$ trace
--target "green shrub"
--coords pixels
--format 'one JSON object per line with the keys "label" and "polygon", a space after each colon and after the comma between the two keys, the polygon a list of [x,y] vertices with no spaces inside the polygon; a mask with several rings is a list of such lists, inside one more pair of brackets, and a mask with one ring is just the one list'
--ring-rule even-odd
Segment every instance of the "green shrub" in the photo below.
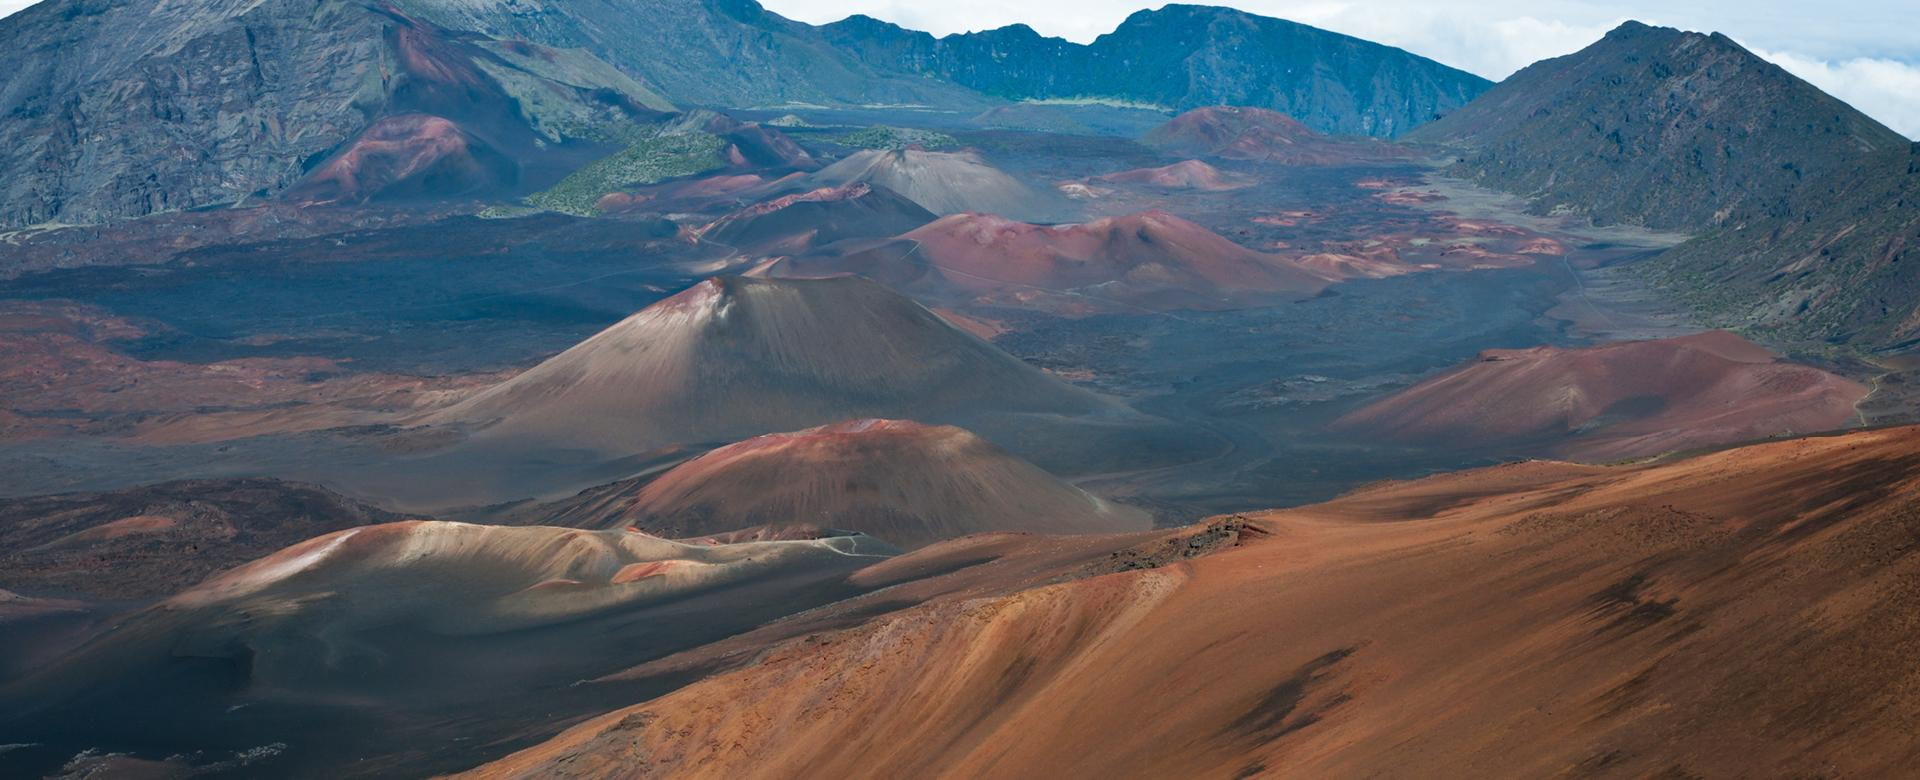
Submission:
{"label": "green shrub", "polygon": [[721,153],[727,142],[709,133],[695,132],[669,135],[651,135],[638,138],[622,151],[583,166],[549,189],[526,198],[526,204],[537,208],[581,216],[597,215],[597,202],[606,194],[634,187],[709,171],[725,166]]}

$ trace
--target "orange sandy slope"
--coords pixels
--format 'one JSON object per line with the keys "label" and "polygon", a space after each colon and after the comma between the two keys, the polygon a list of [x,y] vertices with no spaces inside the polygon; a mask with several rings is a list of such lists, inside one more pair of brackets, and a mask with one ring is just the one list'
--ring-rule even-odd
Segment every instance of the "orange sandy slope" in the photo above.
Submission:
{"label": "orange sandy slope", "polygon": [[1607,344],[1585,349],[1538,348],[1488,351],[1475,360],[1355,411],[1335,423],[1337,430],[1360,431],[1402,440],[1442,442],[1452,447],[1534,443],[1560,455],[1585,459],[1620,458],[1757,439],[1787,433],[1808,433],[1847,427],[1856,417],[1855,406],[1869,391],[1860,384],[1817,368],[1784,362],[1762,348],[1729,332],[1709,332],[1679,338]]}
{"label": "orange sandy slope", "polygon": [[[1268,535],[1203,557],[989,596],[941,600],[776,647],[753,664],[577,726],[552,740],[475,770],[474,777],[1180,777],[1537,776],[1893,776],[1920,759],[1920,557],[1920,518],[1912,504],[1920,479],[1920,428],[1903,428],[1751,446],[1667,464],[1627,468],[1533,462],[1376,487],[1318,506],[1257,516]],[[880,565],[912,566],[914,555]]]}

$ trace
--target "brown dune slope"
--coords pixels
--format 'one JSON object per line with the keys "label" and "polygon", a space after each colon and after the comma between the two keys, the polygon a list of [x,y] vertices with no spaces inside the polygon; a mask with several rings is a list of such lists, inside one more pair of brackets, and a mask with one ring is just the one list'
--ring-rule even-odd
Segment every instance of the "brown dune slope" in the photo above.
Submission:
{"label": "brown dune slope", "polygon": [[934,213],[942,215],[972,211],[989,212],[1024,219],[1047,219],[1060,216],[1063,206],[992,165],[974,151],[936,152],[910,148],[894,150],[866,150],[853,154],[806,177],[811,186],[841,186],[854,183],[869,183],[897,192]]}
{"label": "brown dune slope", "polygon": [[1175,117],[1147,134],[1142,140],[1149,145],[1168,151],[1236,159],[1257,160],[1288,165],[1338,165],[1408,158],[1412,156],[1404,148],[1376,141],[1339,139],[1316,133],[1285,114],[1265,109],[1230,106],[1214,106],[1191,110]]}
{"label": "brown dune slope", "polygon": [[1868,392],[1863,385],[1815,368],[1788,363],[1733,333],[1715,331],[1671,339],[1617,343],[1582,349],[1489,350],[1474,362],[1425,381],[1354,412],[1334,423],[1335,429],[1452,446],[1518,446],[1586,459],[1610,459],[1749,440],[1785,433],[1805,433],[1843,428],[1856,418],[1855,406]]}
{"label": "brown dune slope", "polygon": [[1254,182],[1246,177],[1223,173],[1207,163],[1197,160],[1186,160],[1180,162],[1155,168],[1135,169],[1101,176],[1099,180],[1111,182],[1141,184],[1167,189],[1223,192],[1251,187]]}
{"label": "brown dune slope", "polygon": [[1106,503],[960,428],[902,421],[867,419],[753,438],[703,455],[648,482],[607,523],[616,527],[631,525],[661,536],[683,538],[722,533],[746,526],[806,523],[861,532],[907,548],[975,533],[1013,531],[1068,534],[1143,530],[1152,524],[1145,512]]}
{"label": "brown dune slope", "polygon": [[776,648],[755,664],[582,724],[551,741],[474,771],[474,777],[883,777],[1858,776],[1895,776],[1920,759],[1920,673],[1910,661],[1920,646],[1920,521],[1910,499],[1920,487],[1920,429],[1908,428],[1760,445],[1657,466],[1605,468],[1534,462],[1385,486],[1323,505],[1256,517],[1270,537],[1150,571],[1127,571],[975,600],[938,602]]}
{"label": "brown dune slope", "polygon": [[920,295],[1067,312],[1144,308],[1216,309],[1313,296],[1341,275],[1312,270],[1291,259],[1251,250],[1196,224],[1165,212],[1154,211],[1075,224],[1035,225],[980,213],[954,214],[901,236],[899,241],[843,254],[794,258],[775,267],[771,273],[802,275],[840,270],[857,272]]}
{"label": "brown dune slope", "polygon": [[862,182],[775,198],[737,211],[704,227],[695,234],[706,241],[750,254],[774,254],[791,253],[851,238],[885,238],[909,231],[934,221],[935,216],[917,204],[887,189]]}
{"label": "brown dune slope", "polygon": [[865,279],[777,280],[718,276],[656,304],[511,379],[436,414],[430,421],[488,428],[477,435],[492,439],[530,440],[622,453],[642,452],[674,444],[725,441],[859,417],[878,416],[960,422],[986,415],[1017,413],[1076,414],[1112,410],[1107,401],[1059,381],[940,319],[926,308]]}

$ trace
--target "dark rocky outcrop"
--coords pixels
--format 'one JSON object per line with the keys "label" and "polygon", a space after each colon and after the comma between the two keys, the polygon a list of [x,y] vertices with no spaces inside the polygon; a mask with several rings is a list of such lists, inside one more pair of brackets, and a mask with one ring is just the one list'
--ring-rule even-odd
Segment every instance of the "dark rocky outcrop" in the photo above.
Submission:
{"label": "dark rocky outcrop", "polygon": [[1920,343],[1920,246],[1920,144],[1902,153],[1871,158],[1849,169],[1801,185],[1802,208],[1777,216],[1749,220],[1710,231],[1641,265],[1641,274],[1720,326],[1746,329],[1778,342],[1873,350],[1908,349]]}
{"label": "dark rocky outcrop", "polygon": [[387,3],[283,0],[152,3],[124,0],[51,0],[0,21],[0,112],[0,226],[111,221],[274,195],[348,148],[352,140],[383,118],[416,113],[446,121],[495,151],[562,156],[567,147],[593,146],[595,125],[626,120],[671,106],[641,84],[581,55],[528,44],[513,46],[436,26]]}
{"label": "dark rocky outcrop", "polygon": [[396,520],[400,517],[317,486],[264,478],[177,481],[103,493],[75,493],[0,501],[0,584],[7,588],[38,593],[57,593],[112,600],[165,596],[198,583],[209,576],[307,538],[352,527]]}
{"label": "dark rocky outcrop", "polygon": [[1528,67],[1461,110],[1412,133],[1409,139],[1443,145],[1460,156],[1453,172],[1531,198],[1537,211],[1582,214],[1599,223],[1620,223],[1691,232],[1698,236],[1641,266],[1642,274],[1718,326],[1743,329],[1782,343],[1823,343],[1873,349],[1906,346],[1920,338],[1920,269],[1906,260],[1920,243],[1920,154],[1906,138],[1718,34],[1692,33],[1628,22],[1585,50]]}
{"label": "dark rocky outcrop", "polygon": [[626,72],[679,104],[718,107],[749,107],[795,103],[830,105],[917,104],[953,107],[984,106],[989,102],[973,91],[947,83],[870,65],[835,48],[815,27],[779,16],[748,0],[399,0],[413,13],[447,28],[473,31],[490,37],[532,41],[555,47],[583,49]]}
{"label": "dark rocky outcrop", "polygon": [[1569,210],[1589,215],[1597,222],[1689,230],[1802,212],[1822,198],[1819,183],[1908,146],[1897,133],[1718,34],[1707,35],[1628,22],[1579,53],[1540,62],[1517,73],[1464,108],[1410,134],[1409,139],[1453,147],[1461,157],[1453,171],[1494,187],[1529,196],[1540,211]]}

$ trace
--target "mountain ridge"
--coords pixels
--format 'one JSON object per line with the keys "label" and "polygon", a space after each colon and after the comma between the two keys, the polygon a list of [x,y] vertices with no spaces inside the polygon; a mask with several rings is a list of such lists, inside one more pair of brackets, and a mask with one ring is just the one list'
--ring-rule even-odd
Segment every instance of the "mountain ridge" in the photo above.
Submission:
{"label": "mountain ridge", "polygon": [[1694,233],[1695,237],[1633,269],[1715,327],[1734,328],[1780,343],[1813,350],[1901,348],[1920,338],[1920,272],[1902,261],[1920,241],[1920,146],[1718,33],[1703,34],[1628,22],[1581,52],[1531,65],[1466,107],[1408,135],[1410,141],[1434,144],[1460,156],[1448,172],[1531,199],[1534,211],[1582,216],[1596,222]]}
{"label": "mountain ridge", "polygon": [[1531,198],[1535,211],[1581,213],[1600,223],[1691,230],[1792,213],[1808,205],[1799,186],[1907,148],[1911,141],[1718,33],[1702,34],[1629,21],[1580,52],[1535,63],[1513,75],[1465,107],[1408,134],[1408,140],[1439,145],[1461,154],[1449,172]]}
{"label": "mountain ridge", "polygon": [[[1399,49],[1281,19],[1213,6],[1170,4],[1159,9],[1138,11],[1088,45],[1044,36],[1023,24],[938,38],[860,14],[822,27],[828,37],[868,62],[950,80],[992,96],[1013,100],[1110,100],[1181,110],[1219,104],[1244,105],[1283,111],[1321,133],[1393,136],[1460,106],[1492,85],[1484,79]],[[1416,84],[1420,89],[1403,93],[1378,90],[1378,85],[1395,81]],[[1284,79],[1295,72],[1314,72],[1316,79]]]}
{"label": "mountain ridge", "polygon": [[[742,108],[800,105],[853,107],[914,106],[978,113],[1010,100],[1104,98],[1188,107],[1228,101],[1284,110],[1320,132],[1394,135],[1458,106],[1488,86],[1484,80],[1399,50],[1297,24],[1220,9],[1181,5],[1136,15],[1089,48],[1018,28],[946,39],[948,55],[934,58],[935,38],[901,28],[854,20],[818,27],[787,19],[749,0],[581,0],[274,0],[152,4],[123,0],[48,0],[0,22],[0,112],[10,117],[0,134],[0,227],[101,223],[277,196],[383,119],[415,112],[455,122],[490,149],[512,149],[574,169],[592,161],[563,153],[619,139],[607,124],[676,106]],[[479,176],[451,189],[478,192],[499,181],[556,181],[559,177]]]}

